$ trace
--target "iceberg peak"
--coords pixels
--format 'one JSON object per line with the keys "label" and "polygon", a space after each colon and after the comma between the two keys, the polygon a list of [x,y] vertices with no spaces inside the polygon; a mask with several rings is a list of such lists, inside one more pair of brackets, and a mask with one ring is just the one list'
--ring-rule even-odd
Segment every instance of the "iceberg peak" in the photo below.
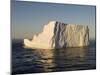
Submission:
{"label": "iceberg peak", "polygon": [[34,48],[47,49],[57,49],[61,48],[74,47],[79,47],[88,46],[89,44],[89,30],[88,26],[83,25],[71,24],[67,24],[56,21],[51,21],[46,25],[44,25],[43,32],[42,32],[36,36],[37,35],[34,35],[32,41],[27,40],[29,39],[24,39],[24,45],[30,48]]}

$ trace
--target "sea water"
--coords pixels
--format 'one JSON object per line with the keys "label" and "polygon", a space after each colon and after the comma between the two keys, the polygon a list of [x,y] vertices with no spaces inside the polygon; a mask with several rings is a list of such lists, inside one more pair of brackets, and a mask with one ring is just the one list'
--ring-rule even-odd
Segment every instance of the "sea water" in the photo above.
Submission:
{"label": "sea water", "polygon": [[90,43],[91,44],[87,47],[74,48],[60,49],[55,49],[51,50],[47,49],[34,49],[24,48],[23,41],[23,40],[14,39],[13,41],[12,39],[12,65],[11,63],[12,67],[12,74],[17,74],[34,73],[51,72],[68,71],[83,70],[96,69],[96,44],[95,40],[91,40]]}

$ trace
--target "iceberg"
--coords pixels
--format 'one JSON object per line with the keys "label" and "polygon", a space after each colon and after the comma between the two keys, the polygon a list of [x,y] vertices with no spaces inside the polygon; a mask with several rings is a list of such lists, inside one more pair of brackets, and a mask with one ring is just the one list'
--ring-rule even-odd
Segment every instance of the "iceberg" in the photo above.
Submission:
{"label": "iceberg", "polygon": [[67,24],[56,21],[51,21],[46,25],[44,25],[43,31],[37,35],[34,35],[32,40],[31,41],[27,39],[24,39],[24,44],[26,47],[40,49],[57,49],[71,47],[81,47],[88,46],[89,44],[89,30],[88,26],[84,25],[71,24]]}

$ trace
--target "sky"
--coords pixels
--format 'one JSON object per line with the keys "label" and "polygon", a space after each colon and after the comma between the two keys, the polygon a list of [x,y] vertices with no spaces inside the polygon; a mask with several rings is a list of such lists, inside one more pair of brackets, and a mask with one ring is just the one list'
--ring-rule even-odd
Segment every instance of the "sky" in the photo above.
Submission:
{"label": "sky", "polygon": [[69,24],[75,24],[84,25],[88,25],[89,29],[89,32],[90,38],[94,39],[95,37],[95,25],[96,27],[95,18],[96,10],[95,6],[85,5],[80,5],[64,4],[51,3],[47,3],[31,2],[17,1],[13,0],[15,1],[12,1],[11,6],[11,26],[12,30],[11,31],[12,39],[19,39],[30,38],[30,39],[32,38],[34,34],[38,34],[38,33],[42,32],[42,30],[45,24],[46,24],[50,21],[57,21]]}

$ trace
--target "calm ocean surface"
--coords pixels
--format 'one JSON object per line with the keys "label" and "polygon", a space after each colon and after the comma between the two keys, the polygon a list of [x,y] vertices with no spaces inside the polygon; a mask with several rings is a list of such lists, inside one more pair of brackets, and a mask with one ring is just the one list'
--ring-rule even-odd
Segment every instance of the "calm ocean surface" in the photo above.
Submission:
{"label": "calm ocean surface", "polygon": [[12,40],[12,72],[13,74],[17,74],[34,73],[50,72],[67,71],[84,70],[95,69],[96,67],[96,48],[95,43],[96,45],[95,41],[90,41],[90,45],[89,47],[79,48],[73,48],[61,49],[53,50],[33,49],[28,49],[23,47],[23,41],[21,40]]}

